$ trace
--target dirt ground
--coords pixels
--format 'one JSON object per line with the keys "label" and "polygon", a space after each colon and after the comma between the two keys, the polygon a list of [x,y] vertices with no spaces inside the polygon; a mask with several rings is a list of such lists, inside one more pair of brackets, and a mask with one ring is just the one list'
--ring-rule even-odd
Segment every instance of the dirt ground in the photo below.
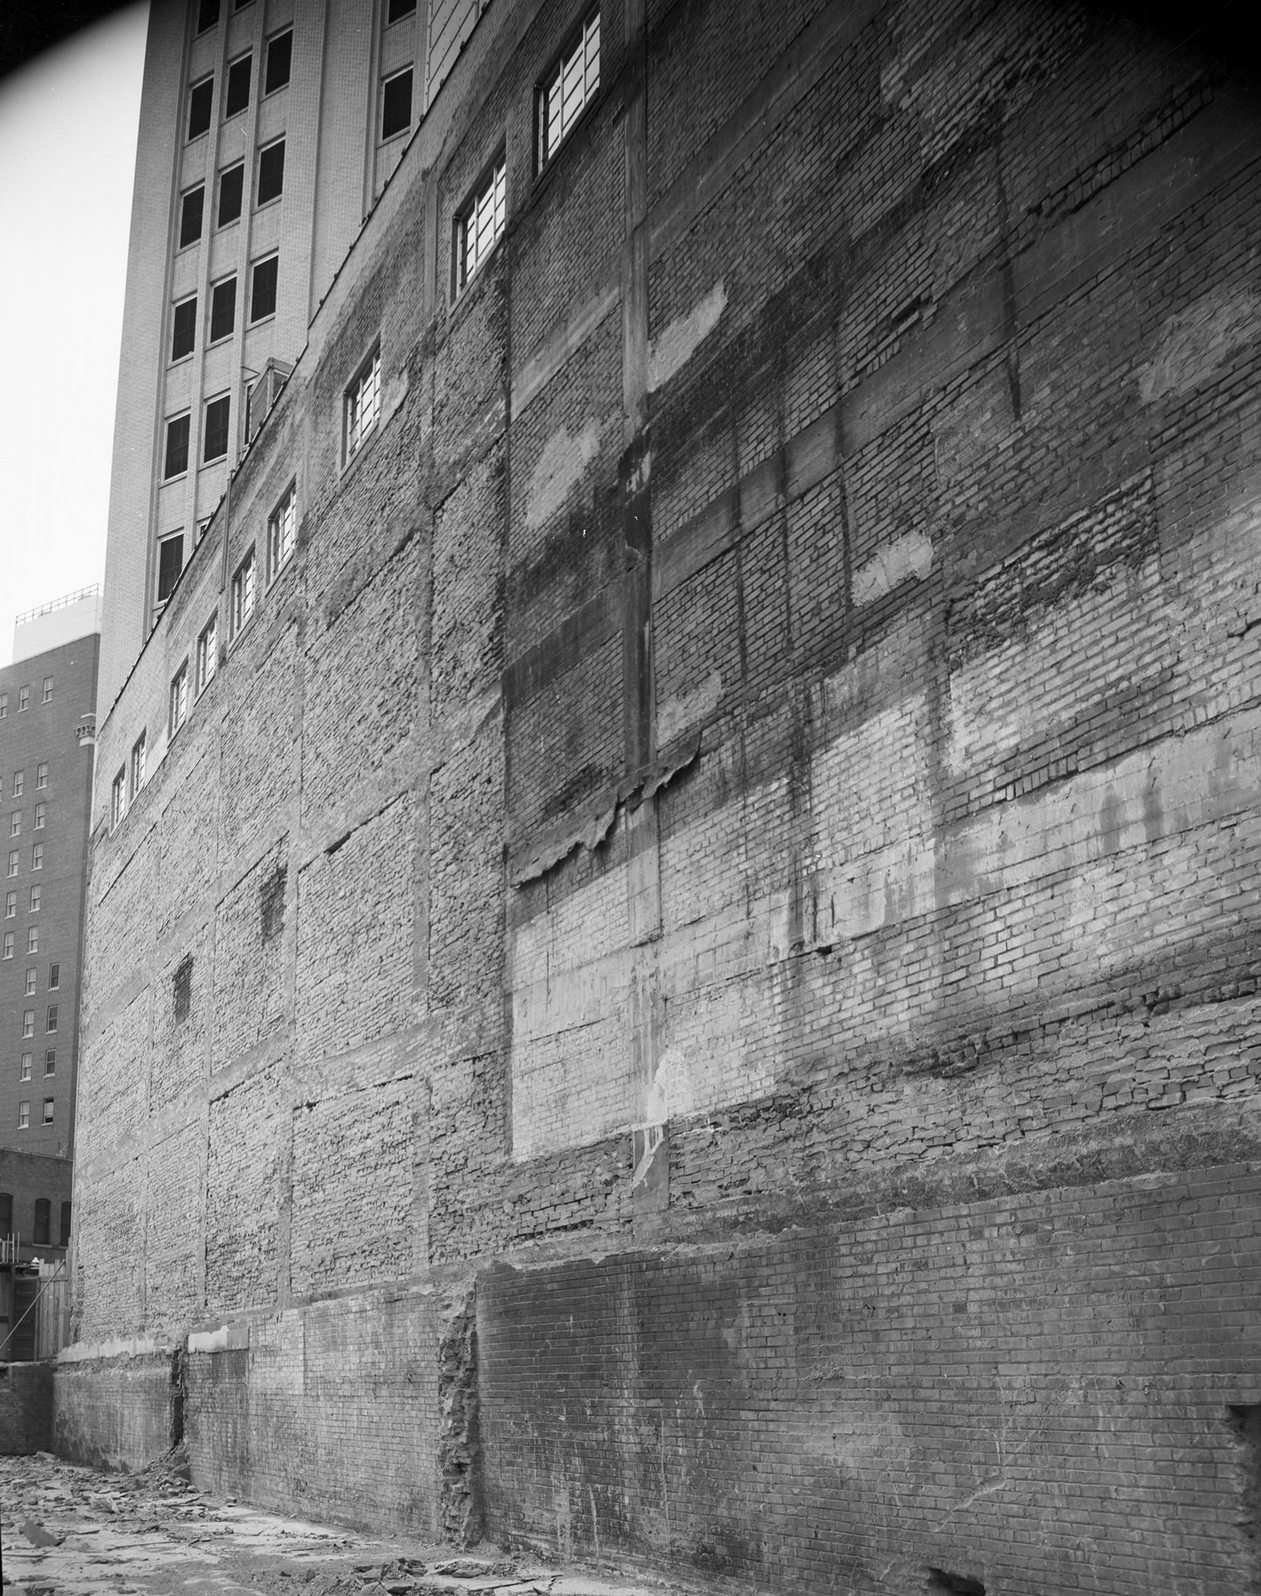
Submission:
{"label": "dirt ground", "polygon": [[474,1555],[439,1546],[382,1539],[207,1497],[161,1465],[137,1475],[112,1474],[72,1465],[41,1452],[29,1457],[0,1457],[0,1543],[3,1555],[3,1592],[35,1596],[219,1596],[223,1593],[282,1596],[626,1596],[642,1587],[516,1559],[484,1546]]}

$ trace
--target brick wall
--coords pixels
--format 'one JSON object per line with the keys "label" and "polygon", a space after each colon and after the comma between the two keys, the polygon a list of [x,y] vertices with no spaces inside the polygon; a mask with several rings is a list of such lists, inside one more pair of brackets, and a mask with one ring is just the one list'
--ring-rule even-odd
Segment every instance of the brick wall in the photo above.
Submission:
{"label": "brick wall", "polygon": [[52,1444],[53,1370],[49,1363],[0,1363],[0,1454],[21,1456],[48,1450]]}
{"label": "brick wall", "polygon": [[[757,1585],[843,1582],[858,1591],[1222,1589],[1247,1577],[1241,1472],[1255,1466],[1257,893],[1261,483],[1254,398],[1261,322],[1250,280],[1261,122],[1205,43],[1076,7],[604,5],[600,95],[538,180],[533,175],[533,93],[578,16],[564,4],[496,1],[481,17],[311,329],[310,343],[100,733],[106,771],[150,728],[151,777],[120,828],[95,833],[76,1262],[82,1340],[189,1335],[188,1431],[195,1478],[263,1501]],[[453,302],[451,220],[500,143],[509,179],[507,236]],[[294,480],[299,546],[235,639],[221,588]],[[174,739],[162,733],[169,680],[217,610],[222,668]],[[343,459],[345,388],[379,345],[383,412],[364,449]],[[174,972],[191,957],[190,1004],[177,1011]]]}

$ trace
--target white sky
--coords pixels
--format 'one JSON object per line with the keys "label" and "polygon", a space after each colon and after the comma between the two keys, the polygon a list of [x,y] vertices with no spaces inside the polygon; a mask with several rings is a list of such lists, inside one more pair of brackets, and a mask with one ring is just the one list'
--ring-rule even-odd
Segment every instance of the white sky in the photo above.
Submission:
{"label": "white sky", "polygon": [[5,374],[0,397],[0,665],[10,663],[14,615],[103,578],[110,465],[147,5],[136,3],[0,81],[0,356]]}

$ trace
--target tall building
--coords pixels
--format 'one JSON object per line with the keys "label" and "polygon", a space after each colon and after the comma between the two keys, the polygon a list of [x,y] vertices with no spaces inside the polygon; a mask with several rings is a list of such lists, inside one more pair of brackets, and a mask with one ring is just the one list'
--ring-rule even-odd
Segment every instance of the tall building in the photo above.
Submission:
{"label": "tall building", "polygon": [[101,712],[107,711],[263,414],[306,341],[308,321],[480,11],[476,0],[153,0],[143,81],[111,487],[100,686]]}
{"label": "tall building", "polygon": [[0,670],[0,856],[4,861],[0,931],[0,1238],[19,1235],[23,1249],[63,1246],[67,1238],[78,1058],[84,902],[93,761],[100,608],[99,590],[91,587],[18,617],[14,632],[13,663]]}

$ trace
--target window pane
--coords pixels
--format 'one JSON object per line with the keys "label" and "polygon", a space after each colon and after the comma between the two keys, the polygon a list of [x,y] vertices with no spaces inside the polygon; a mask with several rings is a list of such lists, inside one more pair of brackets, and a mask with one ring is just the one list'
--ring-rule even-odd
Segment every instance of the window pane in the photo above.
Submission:
{"label": "window pane", "polygon": [[384,82],[382,98],[382,138],[387,139],[407,129],[411,119],[412,72],[410,68]]}
{"label": "window pane", "polygon": [[415,12],[416,6],[416,0],[389,0],[387,12],[387,25]]}
{"label": "window pane", "polygon": [[212,343],[231,334],[234,330],[235,316],[236,278],[232,277],[214,285],[212,289],[210,339]]}
{"label": "window pane", "polygon": [[158,603],[165,602],[173,588],[182,568],[183,535],[179,534],[162,540],[159,546]]}
{"label": "window pane", "polygon": [[242,207],[244,167],[242,162],[220,173],[217,225],[221,227],[237,220],[240,216]]}
{"label": "window pane", "polygon": [[232,63],[228,69],[224,114],[226,119],[245,110],[249,104],[252,69],[252,55],[247,55]]}
{"label": "window pane", "polygon": [[285,152],[285,141],[281,139],[260,151],[259,159],[257,203],[261,205],[279,197],[283,191]]}
{"label": "window pane", "polygon": [[167,425],[164,465],[164,477],[169,478],[181,474],[187,470],[188,456],[190,418],[187,414],[170,420]]}
{"label": "window pane", "polygon": [[183,248],[201,237],[202,227],[204,192],[204,185],[199,185],[182,195],[179,240],[179,247]]}
{"label": "window pane", "polygon": [[230,398],[226,395],[208,402],[205,408],[205,422],[203,444],[203,462],[209,462],[227,455],[230,411]]}
{"label": "window pane", "polygon": [[292,48],[292,31],[291,29],[270,40],[267,47],[264,93],[270,93],[288,84],[290,79]]}
{"label": "window pane", "polygon": [[251,292],[250,321],[254,322],[274,314],[276,307],[278,268],[278,256],[273,256],[255,264],[253,268]]}
{"label": "window pane", "polygon": [[194,296],[175,305],[173,315],[171,353],[171,360],[179,360],[194,351],[197,313],[197,298]]}
{"label": "window pane", "polygon": [[220,6],[220,0],[200,0],[198,15],[197,32],[201,33],[214,26],[218,21]]}
{"label": "window pane", "polygon": [[190,92],[187,137],[191,140],[207,132],[210,126],[213,92],[213,78],[207,77],[193,86]]}

